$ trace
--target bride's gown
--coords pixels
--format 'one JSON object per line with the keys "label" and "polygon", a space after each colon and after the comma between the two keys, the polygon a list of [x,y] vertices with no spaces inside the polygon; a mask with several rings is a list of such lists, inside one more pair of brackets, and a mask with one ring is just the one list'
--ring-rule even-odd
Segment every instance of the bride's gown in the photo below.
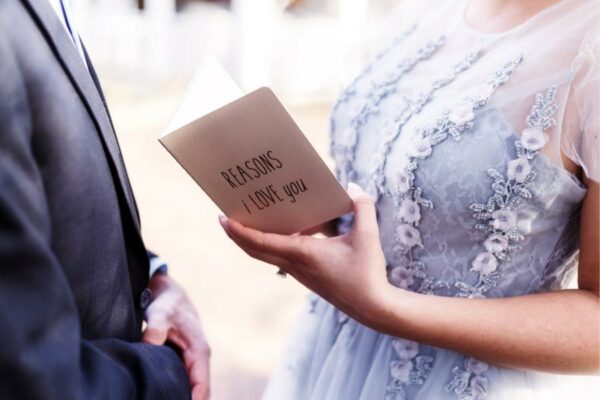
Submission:
{"label": "bride's gown", "polygon": [[[414,15],[415,26],[397,26],[398,37],[345,90],[332,112],[332,151],[341,183],[356,181],[378,198],[377,207],[383,248],[387,259],[389,282],[405,289],[436,296],[481,297],[506,297],[565,288],[577,267],[580,206],[587,190],[580,180],[564,168],[561,152],[581,167],[587,176],[598,181],[599,126],[598,1],[563,0],[507,32],[496,34],[479,33],[464,22],[465,0],[430,2],[425,12]],[[268,385],[265,400],[434,400],[599,399],[597,378],[556,375],[499,368],[454,352],[383,335],[366,328],[315,296],[311,299],[279,367]],[[348,230],[352,221],[342,220],[340,230]]]}

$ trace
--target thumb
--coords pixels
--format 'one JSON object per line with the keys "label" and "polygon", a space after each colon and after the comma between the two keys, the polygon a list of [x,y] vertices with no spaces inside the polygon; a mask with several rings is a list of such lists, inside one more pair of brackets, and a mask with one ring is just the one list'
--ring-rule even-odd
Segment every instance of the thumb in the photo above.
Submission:
{"label": "thumb", "polygon": [[355,232],[370,233],[379,233],[374,198],[368,194],[358,185],[354,183],[349,183],[347,191],[353,202],[354,214],[354,225],[353,229]]}
{"label": "thumb", "polygon": [[154,316],[151,314],[147,316],[147,325],[142,337],[142,341],[145,343],[157,345],[163,345],[166,341],[168,336],[169,330],[169,326],[166,320],[162,317]]}

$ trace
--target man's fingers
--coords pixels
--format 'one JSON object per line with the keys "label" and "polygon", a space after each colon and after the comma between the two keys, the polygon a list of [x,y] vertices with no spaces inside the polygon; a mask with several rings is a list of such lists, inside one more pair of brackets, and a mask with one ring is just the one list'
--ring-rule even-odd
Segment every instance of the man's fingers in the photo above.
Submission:
{"label": "man's fingers", "polygon": [[206,341],[200,323],[186,318],[177,330],[173,330],[169,336],[169,340],[177,345],[182,351],[182,355],[184,363],[192,389],[192,396],[194,400],[204,400],[209,398],[210,372],[210,349]]}
{"label": "man's fingers", "polygon": [[158,328],[147,326],[143,334],[142,341],[145,343],[156,345],[162,345],[166,342],[168,335],[168,330],[162,328]]}
{"label": "man's fingers", "polygon": [[193,348],[190,348],[183,352],[184,360],[190,383],[192,387],[192,396],[193,400],[206,400],[209,398],[210,388],[210,373],[209,354],[203,351],[198,351]]}
{"label": "man's fingers", "polygon": [[374,199],[359,186],[353,183],[349,183],[347,192],[353,201],[354,213],[354,225],[353,229],[355,232],[374,233],[378,233],[378,226]]}
{"label": "man's fingers", "polygon": [[188,368],[188,373],[191,386],[200,386],[208,389],[209,383],[209,362],[207,358],[197,358]]}
{"label": "man's fingers", "polygon": [[151,307],[147,310],[146,319],[147,325],[144,331],[142,339],[143,342],[156,345],[162,345],[166,342],[169,332],[169,324],[162,312],[154,311]]}
{"label": "man's fingers", "polygon": [[284,258],[295,257],[302,253],[301,237],[297,236],[292,236],[261,232],[251,228],[245,227],[236,221],[222,216],[219,219],[221,224],[228,234],[234,237],[242,240],[256,250],[263,253],[267,253]]}
{"label": "man's fingers", "polygon": [[192,400],[209,400],[210,398],[210,387],[207,385],[194,385],[196,386],[192,386]]}
{"label": "man's fingers", "polygon": [[210,353],[207,346],[198,346],[195,344],[183,351],[183,356],[190,383],[192,387],[192,396],[194,400],[199,399],[203,400],[209,398],[210,376]]}

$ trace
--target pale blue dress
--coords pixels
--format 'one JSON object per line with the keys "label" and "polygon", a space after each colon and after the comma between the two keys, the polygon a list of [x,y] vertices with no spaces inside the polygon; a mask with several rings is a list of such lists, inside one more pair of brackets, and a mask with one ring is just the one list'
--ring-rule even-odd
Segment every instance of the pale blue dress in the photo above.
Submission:
{"label": "pale blue dress", "polygon": [[[408,290],[435,296],[482,297],[507,297],[566,288],[577,267],[580,206],[588,191],[582,181],[562,167],[561,152],[581,167],[585,175],[598,182],[598,1],[564,0],[505,33],[488,35],[470,28],[464,20],[465,0],[423,2],[429,6],[419,11],[399,8],[392,44],[374,58],[341,95],[331,114],[331,151],[342,183],[358,182],[378,199],[376,206],[390,283]],[[264,394],[266,400],[439,400],[600,399],[600,387],[596,378],[557,375],[500,368],[451,351],[381,334],[361,325],[316,296],[312,296],[281,361]],[[350,229],[351,220],[348,216],[339,223],[341,233]]]}

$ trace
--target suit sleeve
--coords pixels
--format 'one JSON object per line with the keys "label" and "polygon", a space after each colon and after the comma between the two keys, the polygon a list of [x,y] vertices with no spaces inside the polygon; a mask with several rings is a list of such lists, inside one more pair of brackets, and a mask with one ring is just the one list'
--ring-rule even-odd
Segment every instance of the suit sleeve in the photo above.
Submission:
{"label": "suit sleeve", "polygon": [[73,296],[60,264],[51,247],[51,223],[40,172],[32,152],[30,112],[24,83],[15,59],[5,41],[0,36],[0,399],[166,399],[173,400],[190,398],[190,386],[181,360],[171,348],[164,346],[155,346],[112,339],[88,341],[81,338],[80,323]]}

